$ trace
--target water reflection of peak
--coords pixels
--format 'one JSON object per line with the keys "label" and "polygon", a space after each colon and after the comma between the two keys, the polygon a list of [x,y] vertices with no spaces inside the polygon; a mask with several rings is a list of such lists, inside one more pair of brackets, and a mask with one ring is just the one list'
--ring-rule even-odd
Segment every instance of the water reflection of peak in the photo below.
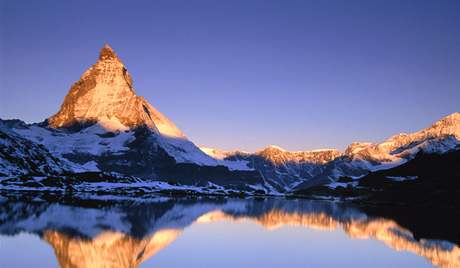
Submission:
{"label": "water reflection of peak", "polygon": [[13,234],[24,231],[40,233],[44,230],[55,230],[65,233],[70,236],[77,236],[89,238],[97,236],[101,232],[109,230],[126,233],[133,237],[142,238],[162,229],[172,228],[177,229],[182,229],[191,224],[199,217],[211,211],[222,210],[227,214],[235,216],[254,217],[262,215],[270,210],[276,209],[285,211],[312,212],[321,211],[338,218],[348,215],[347,217],[362,215],[356,210],[328,202],[310,201],[289,201],[273,199],[264,200],[214,199],[200,198],[199,200],[187,198],[176,199],[170,198],[161,198],[150,202],[135,202],[129,201],[123,202],[91,201],[83,200],[79,203],[74,200],[70,202],[63,201],[52,203],[44,202],[39,200],[33,201],[5,200],[2,204],[0,211],[0,232],[4,233]]}
{"label": "water reflection of peak", "polygon": [[46,230],[52,230],[64,233],[69,237],[92,238],[105,231],[111,231],[120,232],[141,239],[161,229],[170,228],[182,229],[193,222],[196,216],[194,212],[205,213],[206,209],[211,210],[220,207],[224,202],[220,200],[208,200],[203,203],[192,199],[180,199],[161,198],[153,199],[148,202],[124,201],[117,202],[103,201],[73,200],[69,203],[65,200],[50,203],[42,200],[30,200],[24,201],[11,199],[1,202],[0,211],[0,233],[7,234],[16,234],[23,231],[41,234]]}
{"label": "water reflection of peak", "polygon": [[61,267],[136,267],[147,259],[151,257],[174,241],[181,234],[181,230],[167,229],[159,231],[148,237],[140,239],[119,232],[105,231],[90,239],[83,239],[69,236],[64,233],[53,231],[45,231],[42,238],[49,243],[53,248],[59,263]]}
{"label": "water reflection of peak", "polygon": [[[71,202],[47,203],[41,201],[25,202],[10,200],[4,201],[0,209],[0,233],[13,234],[25,231],[39,234],[52,245],[61,264],[73,263],[72,259],[80,255],[89,258],[98,258],[102,262],[111,262],[115,261],[126,264],[138,265],[148,256],[152,256],[175,240],[186,226],[220,220],[229,220],[233,221],[246,220],[258,223],[268,229],[273,229],[286,225],[297,226],[327,230],[343,229],[351,238],[370,238],[380,240],[392,248],[398,250],[407,250],[427,258],[434,264],[441,267],[454,267],[460,264],[460,251],[457,245],[446,242],[415,239],[412,231],[402,227],[392,219],[370,217],[360,209],[343,204],[317,201],[272,199],[259,200],[190,198],[176,199],[162,197],[148,202],[85,202],[80,206],[75,200]],[[114,252],[113,256],[108,252]]]}

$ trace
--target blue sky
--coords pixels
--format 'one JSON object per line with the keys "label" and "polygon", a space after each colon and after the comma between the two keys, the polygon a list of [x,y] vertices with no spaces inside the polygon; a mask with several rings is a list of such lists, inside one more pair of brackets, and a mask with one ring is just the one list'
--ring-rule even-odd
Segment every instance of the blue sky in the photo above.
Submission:
{"label": "blue sky", "polygon": [[326,148],[344,148],[353,141],[380,141],[393,134],[418,130],[447,115],[460,109],[460,1],[382,1],[175,1],[10,1],[0,0],[0,118],[19,118],[29,122],[41,121],[56,112],[69,88],[97,58],[99,50],[106,41],[113,47],[133,76],[136,91],[175,122],[195,143],[225,149],[238,148],[251,151],[272,143],[291,150]]}

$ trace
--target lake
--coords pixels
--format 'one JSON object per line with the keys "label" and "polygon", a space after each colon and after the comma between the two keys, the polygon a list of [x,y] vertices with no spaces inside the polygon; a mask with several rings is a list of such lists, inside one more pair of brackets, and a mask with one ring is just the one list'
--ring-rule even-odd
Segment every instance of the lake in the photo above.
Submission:
{"label": "lake", "polygon": [[0,267],[233,267],[460,267],[460,248],[455,237],[442,236],[426,237],[426,231],[418,229],[399,216],[408,213],[386,213],[380,213],[391,209],[367,207],[328,201],[308,200],[288,200],[280,198],[257,198],[238,199],[202,197],[158,197],[122,199],[114,196],[55,196],[47,194],[11,195],[0,197]]}

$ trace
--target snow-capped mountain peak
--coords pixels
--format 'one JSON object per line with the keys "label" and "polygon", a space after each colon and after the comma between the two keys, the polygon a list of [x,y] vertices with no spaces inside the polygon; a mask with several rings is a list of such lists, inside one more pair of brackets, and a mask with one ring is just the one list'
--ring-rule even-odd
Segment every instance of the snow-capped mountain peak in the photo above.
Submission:
{"label": "snow-capped mountain peak", "polygon": [[428,135],[435,136],[450,135],[455,136],[459,141],[460,139],[460,113],[456,112],[455,112],[441,119],[436,122],[424,132]]}
{"label": "snow-capped mountain peak", "polygon": [[422,151],[428,153],[443,153],[456,148],[460,143],[460,113],[456,112],[441,119],[436,122],[429,127],[413,133],[402,133],[395,135],[380,143],[352,143],[347,149],[345,153],[355,164],[368,170],[375,170],[389,168],[401,164],[414,157],[418,152]]}
{"label": "snow-capped mountain peak", "polygon": [[[226,162],[215,159],[202,152],[197,146],[186,137],[174,123],[148,103],[146,99],[136,94],[131,76],[123,63],[111,47],[106,44],[100,51],[98,59],[90,68],[86,70],[77,82],[73,84],[63,102],[59,111],[48,119],[45,124],[26,125],[19,127],[12,127],[16,133],[35,143],[43,145],[54,155],[65,161],[69,161],[74,171],[88,169],[80,167],[90,166],[92,171],[116,171],[153,177],[158,173],[153,166],[163,164],[162,169],[166,170],[164,166],[176,163],[185,163],[202,166],[211,166],[226,165]],[[229,166],[230,169],[241,169],[248,170],[245,161],[236,165],[232,162]]]}
{"label": "snow-capped mountain peak", "polygon": [[106,44],[101,50],[97,62],[87,70],[84,73],[78,81],[72,86],[63,103],[58,113],[48,119],[49,126],[55,128],[68,127],[75,124],[88,123],[107,121],[118,121],[120,124],[129,128],[135,128],[141,126],[146,126],[158,133],[164,136],[178,138],[185,138],[185,135],[165,116],[158,111],[152,106],[141,96],[137,96],[133,87],[133,82],[131,76],[122,62],[110,46]]}
{"label": "snow-capped mountain peak", "polygon": [[460,147],[460,113],[456,112],[439,120],[428,128],[409,134],[403,133],[395,135],[380,143],[360,142],[351,143],[343,153],[334,149],[324,149],[308,151],[288,151],[277,146],[271,145],[254,153],[224,152],[214,149],[207,148],[203,151],[212,156],[229,161],[238,161],[245,160],[249,162],[249,166],[254,168],[262,173],[265,179],[269,180],[280,189],[291,189],[311,180],[317,180],[317,184],[336,179],[342,176],[360,177],[371,171],[389,168],[402,164],[411,159],[420,151],[428,153],[442,153]]}
{"label": "snow-capped mountain peak", "polygon": [[103,47],[100,52],[99,59],[100,60],[112,59],[116,59],[119,60],[118,56],[116,54],[112,48],[111,48],[109,44],[105,43]]}
{"label": "snow-capped mountain peak", "polygon": [[108,44],[101,49],[98,59],[71,88],[64,100],[59,111],[44,123],[28,125],[18,120],[0,121],[0,174],[18,174],[32,173],[43,174],[92,171],[115,172],[125,175],[149,178],[177,178],[189,180],[191,176],[202,184],[205,178],[216,179],[229,184],[251,182],[254,187],[269,187],[270,192],[279,192],[328,183],[344,176],[357,178],[375,170],[394,167],[412,159],[420,152],[433,153],[444,153],[454,149],[460,149],[460,113],[456,112],[439,120],[429,127],[414,133],[395,135],[380,143],[351,143],[344,153],[333,149],[325,149],[309,151],[291,151],[272,145],[252,153],[239,151],[227,152],[209,148],[199,148],[192,142],[166,117],[135,92],[132,79],[124,64]]}

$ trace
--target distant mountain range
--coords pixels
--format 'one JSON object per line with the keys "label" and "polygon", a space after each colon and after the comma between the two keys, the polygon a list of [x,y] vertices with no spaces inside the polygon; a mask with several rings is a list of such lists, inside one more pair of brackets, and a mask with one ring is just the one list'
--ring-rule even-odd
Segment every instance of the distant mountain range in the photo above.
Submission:
{"label": "distant mountain range", "polygon": [[[2,187],[21,184],[14,178],[55,177],[73,177],[77,174],[88,174],[111,178],[128,178],[132,181],[140,180],[144,183],[162,181],[166,188],[197,187],[203,191],[214,192],[243,191],[247,193],[263,193],[280,194],[318,186],[332,184],[344,177],[357,179],[375,171],[392,168],[408,162],[420,153],[442,154],[460,149],[460,113],[454,113],[436,122],[432,126],[411,134],[398,134],[381,143],[353,143],[343,152],[332,149],[309,151],[290,152],[274,146],[252,153],[238,151],[228,152],[207,148],[200,148],[187,138],[174,123],[135,93],[131,76],[112,48],[105,44],[96,63],[87,70],[71,88],[58,112],[41,123],[27,124],[19,120],[0,120],[0,172]],[[149,187],[159,188],[158,184],[149,184]]]}
{"label": "distant mountain range", "polygon": [[400,134],[393,136],[381,143],[356,142],[349,145],[344,153],[334,149],[328,149],[309,151],[301,151],[291,152],[276,146],[270,146],[254,153],[241,152],[237,151],[227,152],[209,148],[202,148],[203,151],[216,158],[228,161],[248,161],[248,166],[259,171],[264,178],[280,191],[286,191],[334,182],[341,177],[362,177],[370,172],[395,167],[413,159],[419,152],[442,154],[454,150],[460,149],[460,113],[454,113],[443,118],[427,128],[411,134]]}

